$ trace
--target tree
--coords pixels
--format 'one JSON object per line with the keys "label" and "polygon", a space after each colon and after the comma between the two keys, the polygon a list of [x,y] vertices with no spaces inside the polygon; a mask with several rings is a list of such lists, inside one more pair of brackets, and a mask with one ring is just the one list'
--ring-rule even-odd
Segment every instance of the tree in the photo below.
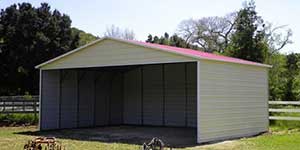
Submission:
{"label": "tree", "polygon": [[286,71],[287,73],[286,64],[286,56],[283,54],[278,53],[274,53],[274,54],[270,56],[269,61],[270,64],[272,64],[272,67],[269,72],[269,99],[272,100],[279,100],[277,101],[285,100],[286,86],[287,81],[286,77],[287,79]]}
{"label": "tree", "polygon": [[255,8],[256,7],[254,1],[250,1],[249,3],[245,2],[244,8],[239,11],[237,16],[235,20],[235,24],[234,26],[235,32],[232,36],[229,45],[226,50],[226,54],[230,56],[257,62],[264,62],[267,56],[268,50],[268,45],[266,40],[265,39],[265,33],[263,29],[264,27],[263,21],[260,16],[258,16],[256,11]]}
{"label": "tree", "polygon": [[72,36],[74,37],[79,36],[76,38],[79,38],[78,46],[81,46],[89,43],[97,39],[99,39],[99,37],[92,35],[94,34],[87,33],[81,30],[74,27],[72,29]]}
{"label": "tree", "polygon": [[153,37],[150,33],[148,36],[148,40],[147,38],[146,42],[151,43],[159,44],[164,45],[168,45],[178,47],[184,48],[188,48],[198,50],[200,50],[198,46],[197,45],[193,45],[188,43],[182,38],[180,37],[176,34],[175,34],[170,37],[168,33],[165,33],[163,37],[162,35],[159,39],[158,36],[154,36],[154,38],[151,37]]}
{"label": "tree", "polygon": [[300,100],[300,81],[299,77],[300,71],[300,54],[292,53],[286,56],[287,59],[286,64],[287,71],[286,74],[287,75],[286,79],[287,79],[285,95],[285,100],[291,100],[289,101]]}
{"label": "tree", "polygon": [[77,48],[79,39],[77,35],[72,35],[71,24],[71,19],[66,15],[61,13],[57,10],[51,11],[50,6],[46,3],[42,3],[40,7],[36,8],[29,3],[23,3],[19,4],[15,4],[1,10],[0,15],[0,64],[1,62],[0,68],[1,72],[0,77],[0,95],[24,94],[25,92],[29,92],[31,94],[38,94],[38,78],[39,80],[38,71],[33,67],[51,58],[53,58],[72,49]]}
{"label": "tree", "polygon": [[231,13],[223,17],[217,17],[219,16],[211,17],[205,17],[197,20],[191,19],[182,21],[179,25],[178,30],[179,35],[180,35],[188,42],[192,44],[196,44],[200,46],[204,51],[208,52],[212,52],[223,53],[229,43],[229,39],[231,36],[235,22],[236,13]]}
{"label": "tree", "polygon": [[135,32],[134,34],[133,30],[125,29],[124,30],[114,25],[109,26],[111,27],[107,27],[105,33],[104,31],[104,36],[113,37],[123,39],[130,40],[134,40],[135,38]]}
{"label": "tree", "polygon": [[278,52],[288,44],[291,44],[292,42],[290,38],[291,38],[292,34],[292,30],[288,28],[287,29],[287,25],[273,26],[272,23],[267,22],[265,25],[264,29],[265,35],[265,39],[266,39],[269,46],[269,52],[271,56],[274,53]]}
{"label": "tree", "polygon": [[292,92],[294,96],[295,100],[294,98],[295,101],[300,101],[300,74],[298,74],[294,76],[294,78],[292,86]]}

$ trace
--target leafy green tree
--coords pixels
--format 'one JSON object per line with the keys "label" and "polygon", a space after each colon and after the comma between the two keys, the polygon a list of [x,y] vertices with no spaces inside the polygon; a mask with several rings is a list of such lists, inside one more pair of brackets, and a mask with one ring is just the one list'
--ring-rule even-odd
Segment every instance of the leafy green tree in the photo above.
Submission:
{"label": "leafy green tree", "polygon": [[276,100],[280,101],[285,99],[286,83],[287,83],[286,76],[287,69],[286,68],[286,56],[283,54],[278,53],[274,53],[274,54],[270,56],[269,61],[270,64],[272,64],[272,67],[269,72],[269,99],[272,100]]}
{"label": "leafy green tree", "polygon": [[1,47],[0,54],[0,95],[8,95],[23,94],[28,91],[31,94],[38,94],[38,70],[34,69],[34,66],[77,47],[79,43],[79,38],[77,34],[72,35],[71,20],[69,16],[62,14],[57,10],[51,11],[50,6],[46,3],[42,3],[39,7],[35,8],[29,3],[23,3],[19,4],[15,4],[1,10],[0,15],[0,43]]}
{"label": "leafy green tree", "polygon": [[292,92],[296,101],[300,101],[300,74],[298,74],[294,76],[294,78],[292,86]]}
{"label": "leafy green tree", "polygon": [[153,39],[152,35],[150,34],[149,34],[147,39],[146,42],[148,43],[152,43]]}
{"label": "leafy green tree", "polygon": [[89,43],[97,39],[99,39],[99,37],[92,35],[94,34],[87,33],[81,30],[74,27],[72,27],[72,36],[79,39],[78,46],[81,46]]}
{"label": "leafy green tree", "polygon": [[259,62],[264,62],[267,56],[268,48],[267,42],[264,37],[265,37],[265,34],[263,28],[264,26],[263,21],[260,16],[258,16],[256,11],[255,8],[256,7],[254,1],[250,1],[249,3],[245,3],[245,4],[244,8],[239,11],[235,21],[234,30],[235,28],[235,33],[231,36],[231,41],[225,52],[227,55],[247,60]]}
{"label": "leafy green tree", "polygon": [[292,53],[288,55],[287,56],[286,66],[287,70],[286,75],[287,75],[286,80],[287,80],[285,94],[285,100],[289,100],[293,101],[296,100],[300,100],[299,98],[300,92],[300,81],[299,77],[300,71],[300,54]]}
{"label": "leafy green tree", "polygon": [[145,41],[149,43],[154,43],[164,45],[168,45],[178,47],[184,48],[188,48],[197,50],[201,50],[200,49],[197,45],[194,45],[190,44],[176,34],[175,34],[171,36],[170,37],[168,33],[165,33],[163,37],[162,35],[159,39],[158,36],[154,36],[154,37],[155,38],[151,38],[153,37],[150,33],[148,36],[148,39]]}

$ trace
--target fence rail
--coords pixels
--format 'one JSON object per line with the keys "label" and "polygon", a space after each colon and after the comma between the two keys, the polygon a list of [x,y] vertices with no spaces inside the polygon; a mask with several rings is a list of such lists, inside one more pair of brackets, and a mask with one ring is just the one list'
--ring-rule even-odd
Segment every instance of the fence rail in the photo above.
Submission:
{"label": "fence rail", "polygon": [[32,113],[36,115],[37,115],[39,108],[39,97],[37,96],[1,96],[0,99],[0,114],[20,113]]}
{"label": "fence rail", "polygon": [[[39,108],[39,96],[0,96],[0,114],[20,113],[33,113],[37,115]],[[278,113],[300,113],[300,108],[297,109],[295,108],[288,109],[284,108],[269,108],[269,112]],[[300,102],[290,101],[269,101],[269,105],[272,106],[281,105],[279,106],[286,105],[300,105]],[[284,116],[269,116],[270,121],[271,120],[295,120],[300,121],[300,117]]]}
{"label": "fence rail", "polygon": [[[292,108],[288,109],[284,108],[271,108],[270,107],[269,112],[282,113],[300,113],[300,108]],[[300,102],[290,101],[269,101],[269,105],[273,106],[280,105],[278,106],[287,105],[300,105]],[[269,116],[269,119],[272,120],[283,120],[292,121],[292,120],[296,121],[300,121],[300,117],[286,116]]]}

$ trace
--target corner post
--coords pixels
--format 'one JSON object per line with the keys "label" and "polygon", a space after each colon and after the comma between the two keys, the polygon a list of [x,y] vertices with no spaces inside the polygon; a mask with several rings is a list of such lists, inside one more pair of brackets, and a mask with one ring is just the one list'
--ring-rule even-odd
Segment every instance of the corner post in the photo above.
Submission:
{"label": "corner post", "polygon": [[43,79],[42,75],[42,71],[40,68],[39,73],[39,78],[40,76],[39,81],[39,111],[38,109],[39,113],[39,119],[38,126],[38,130],[41,131],[42,127],[41,129],[42,117],[42,110],[41,112],[42,108],[41,110],[42,106],[42,84],[43,86],[42,81],[43,81],[42,77]]}

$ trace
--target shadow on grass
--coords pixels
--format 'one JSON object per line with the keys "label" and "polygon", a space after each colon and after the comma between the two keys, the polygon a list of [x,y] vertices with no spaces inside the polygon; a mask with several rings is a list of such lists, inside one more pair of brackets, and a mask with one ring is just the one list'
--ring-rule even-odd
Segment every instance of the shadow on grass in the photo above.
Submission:
{"label": "shadow on grass", "polygon": [[155,127],[125,126],[115,126],[113,127],[104,127],[90,128],[70,129],[56,130],[42,131],[38,131],[16,132],[15,134],[27,135],[32,136],[38,136],[55,137],[61,139],[69,139],[83,141],[95,141],[107,143],[115,143],[130,144],[141,145],[145,142],[148,143],[152,138],[157,137],[161,139],[165,143],[167,147],[180,148],[191,147],[196,146],[196,129],[192,128]]}

